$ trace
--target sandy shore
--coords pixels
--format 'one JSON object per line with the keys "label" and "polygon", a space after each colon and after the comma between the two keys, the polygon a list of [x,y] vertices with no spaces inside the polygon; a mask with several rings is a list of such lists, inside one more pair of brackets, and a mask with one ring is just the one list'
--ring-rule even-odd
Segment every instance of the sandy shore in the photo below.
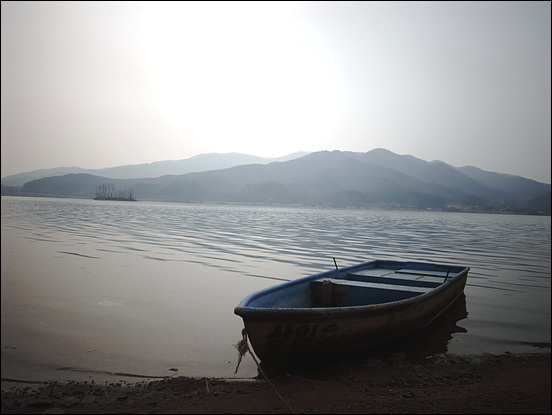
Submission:
{"label": "sandy shore", "polygon": [[551,362],[549,353],[515,355],[437,356],[422,363],[414,363],[398,356],[390,360],[375,359],[362,366],[348,366],[340,364],[300,364],[266,373],[268,380],[261,376],[251,381],[179,377],[130,385],[123,382],[103,384],[86,383],[49,383],[34,387],[17,386],[2,392],[1,414],[125,413],[401,413],[551,413]]}

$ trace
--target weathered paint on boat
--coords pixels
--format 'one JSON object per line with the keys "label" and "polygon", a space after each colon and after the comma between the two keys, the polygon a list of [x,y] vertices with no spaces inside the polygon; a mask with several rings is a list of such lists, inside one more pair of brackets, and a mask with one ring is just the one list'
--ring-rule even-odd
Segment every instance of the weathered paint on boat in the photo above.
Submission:
{"label": "weathered paint on boat", "polygon": [[347,351],[378,345],[399,338],[424,327],[450,306],[463,291],[467,280],[468,267],[415,262],[387,261],[376,260],[345,268],[333,270],[295,280],[262,290],[247,297],[234,309],[235,314],[242,317],[246,332],[256,355],[262,359],[278,358],[284,355],[302,353]]}

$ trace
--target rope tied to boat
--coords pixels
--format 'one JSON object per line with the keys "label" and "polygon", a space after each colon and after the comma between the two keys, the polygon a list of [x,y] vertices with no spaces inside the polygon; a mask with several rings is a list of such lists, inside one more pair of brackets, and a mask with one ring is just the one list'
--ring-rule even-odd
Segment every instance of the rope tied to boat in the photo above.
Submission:
{"label": "rope tied to boat", "polygon": [[238,351],[239,354],[238,361],[235,373],[236,374],[242,359],[246,352],[249,352],[253,359],[256,364],[259,371],[270,385],[280,400],[282,400],[288,407],[292,414],[296,413],[293,409],[291,405],[283,398],[277,390],[275,386],[266,375],[262,369],[254,354],[250,351],[248,340],[247,331],[244,327],[242,330],[242,339],[235,344],[234,346]]}
{"label": "rope tied to boat", "polygon": [[235,375],[238,371],[238,369],[243,357],[248,350],[247,333],[245,328],[243,329],[242,330],[242,339],[235,344],[234,347],[238,350],[238,354],[239,353],[237,366],[235,370]]}

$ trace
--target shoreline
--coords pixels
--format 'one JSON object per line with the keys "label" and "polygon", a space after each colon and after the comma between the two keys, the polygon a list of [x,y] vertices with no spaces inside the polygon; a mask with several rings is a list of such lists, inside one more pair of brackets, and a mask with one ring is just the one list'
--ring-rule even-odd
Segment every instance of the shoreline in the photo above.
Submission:
{"label": "shoreline", "polygon": [[89,382],[48,382],[37,387],[15,386],[8,390],[2,390],[2,413],[26,414],[53,413],[232,413],[550,413],[551,371],[550,351],[541,353],[457,356],[449,355],[437,355],[423,362],[413,362],[400,355],[387,359],[374,358],[359,367],[331,362],[301,363],[271,372],[266,369],[268,380],[260,375],[253,379],[194,378],[182,376],[150,381],[141,381],[130,384],[125,381],[99,383]]}

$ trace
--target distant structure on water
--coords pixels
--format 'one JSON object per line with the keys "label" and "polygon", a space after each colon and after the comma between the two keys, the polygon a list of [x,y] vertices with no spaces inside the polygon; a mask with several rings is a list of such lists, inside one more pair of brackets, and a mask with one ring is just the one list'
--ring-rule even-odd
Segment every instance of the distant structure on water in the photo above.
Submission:
{"label": "distant structure on water", "polygon": [[95,195],[94,200],[104,200],[127,201],[136,201],[133,195],[133,189],[116,189],[113,184],[102,184],[97,186]]}

